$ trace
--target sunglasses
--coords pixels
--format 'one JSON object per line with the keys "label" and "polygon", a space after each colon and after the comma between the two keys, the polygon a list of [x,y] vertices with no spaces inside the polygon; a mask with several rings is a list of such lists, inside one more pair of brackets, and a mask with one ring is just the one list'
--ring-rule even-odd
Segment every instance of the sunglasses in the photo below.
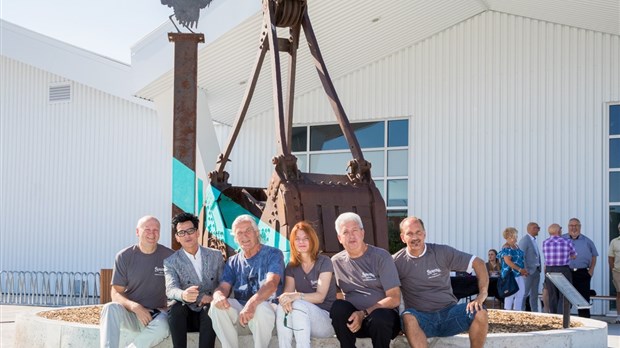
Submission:
{"label": "sunglasses", "polygon": [[[284,327],[285,327],[291,330],[296,331],[301,331],[304,329],[295,329],[291,327],[288,326],[287,321],[288,315],[292,312],[289,312],[285,314],[284,319]],[[302,310],[293,308],[293,311],[299,311],[305,314],[306,314],[306,312]]]}

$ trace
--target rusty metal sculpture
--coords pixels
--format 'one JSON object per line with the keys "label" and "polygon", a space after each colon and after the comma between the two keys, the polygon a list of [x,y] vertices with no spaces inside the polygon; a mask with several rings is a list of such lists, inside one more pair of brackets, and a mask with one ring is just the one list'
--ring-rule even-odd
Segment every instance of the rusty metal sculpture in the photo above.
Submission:
{"label": "rusty metal sculpture", "polygon": [[[238,114],[224,152],[220,154],[215,170],[209,173],[210,182],[226,199],[230,199],[259,218],[286,239],[293,225],[300,220],[307,220],[315,224],[323,253],[332,254],[341,250],[334,227],[334,221],[340,213],[351,211],[358,213],[362,218],[366,233],[366,242],[388,249],[387,221],[385,203],[371,177],[371,164],[366,161],[331,80],[321,53],[308,15],[306,0],[263,0],[263,29],[259,40],[257,58]],[[301,29],[306,36],[310,52],[322,84],[353,157],[349,164],[349,172],[345,175],[335,175],[303,173],[298,169],[297,159],[291,152],[291,148],[296,60]],[[229,175],[224,169],[247,112],[267,50],[271,52],[272,83],[274,92],[274,110],[276,121],[277,155],[272,159],[275,169],[267,189],[234,187],[228,183]],[[285,52],[289,54],[288,93],[284,102],[279,52]],[[289,38],[277,38],[277,27],[289,27]]]}
{"label": "rusty metal sculpture", "polygon": [[208,6],[213,0],[161,0],[162,5],[166,5],[174,9],[174,14],[168,17],[169,18],[179,33],[181,32],[175,23],[172,19],[173,15],[180,24],[193,33],[192,28],[196,28],[197,26],[200,14],[200,10]]}

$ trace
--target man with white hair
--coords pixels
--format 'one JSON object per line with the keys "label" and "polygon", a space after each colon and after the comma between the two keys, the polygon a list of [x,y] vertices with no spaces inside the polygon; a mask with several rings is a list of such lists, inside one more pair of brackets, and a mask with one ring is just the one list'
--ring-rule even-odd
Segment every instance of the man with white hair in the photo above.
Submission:
{"label": "man with white hair", "polygon": [[[212,320],[213,328],[223,347],[239,348],[238,335],[249,328],[253,336],[255,348],[268,347],[275,323],[276,313],[275,301],[283,291],[284,268],[283,253],[278,249],[261,244],[259,230],[254,217],[247,215],[241,215],[234,220],[232,227],[234,239],[241,249],[238,253],[228,259],[218,288],[214,291],[209,314]],[[233,292],[234,298],[227,298]]]}
{"label": "man with white hair", "polygon": [[[620,308],[620,236],[613,239],[610,244],[609,249],[609,253],[608,260],[610,268],[612,271],[612,281],[616,290],[616,308]],[[620,311],[617,309],[618,315],[616,319],[616,323],[620,323]],[[617,228],[620,232],[620,223]]]}
{"label": "man with white hair", "polygon": [[[543,242],[543,254],[545,258],[545,274],[551,272],[562,273],[570,282],[572,278],[571,272],[569,266],[570,259],[576,259],[576,252],[574,247],[572,241],[566,239],[561,237],[561,232],[562,228],[559,224],[555,223],[548,226],[548,232],[550,237]],[[548,295],[548,303],[543,304],[549,309],[549,313],[563,314],[563,307],[561,304],[563,300],[563,295],[551,281],[545,281],[545,285]]]}
{"label": "man with white hair", "polygon": [[397,309],[400,303],[400,283],[396,269],[391,256],[386,250],[369,245],[364,242],[364,228],[360,217],[354,213],[343,213],[336,219],[335,224],[338,239],[345,249],[332,257],[335,277],[337,286],[341,289],[345,296],[345,300],[337,300],[333,303],[330,313],[335,332],[341,346],[345,348],[355,347],[357,337],[371,337],[373,347],[388,348],[391,340],[400,332],[400,324]]}

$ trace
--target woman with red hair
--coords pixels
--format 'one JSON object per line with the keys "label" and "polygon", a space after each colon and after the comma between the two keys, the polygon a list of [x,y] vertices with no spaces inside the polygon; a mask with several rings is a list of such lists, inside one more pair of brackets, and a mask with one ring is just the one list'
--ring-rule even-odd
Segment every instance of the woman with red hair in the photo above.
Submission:
{"label": "woman with red hair", "polygon": [[284,292],[280,296],[276,322],[278,339],[280,348],[292,347],[292,340],[294,335],[297,347],[311,347],[311,337],[330,337],[335,335],[329,314],[332,304],[336,299],[336,287],[333,275],[333,266],[330,258],[319,254],[319,243],[317,233],[310,223],[302,220],[294,226],[290,235],[291,259],[285,271],[285,279]]}

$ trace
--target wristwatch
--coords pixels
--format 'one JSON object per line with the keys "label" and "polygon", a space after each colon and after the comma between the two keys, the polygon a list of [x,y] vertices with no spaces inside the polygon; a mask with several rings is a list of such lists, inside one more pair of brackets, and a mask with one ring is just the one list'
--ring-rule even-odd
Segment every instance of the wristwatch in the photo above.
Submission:
{"label": "wristwatch", "polygon": [[369,316],[369,314],[367,310],[368,309],[364,309],[363,311],[364,317],[365,318]]}

